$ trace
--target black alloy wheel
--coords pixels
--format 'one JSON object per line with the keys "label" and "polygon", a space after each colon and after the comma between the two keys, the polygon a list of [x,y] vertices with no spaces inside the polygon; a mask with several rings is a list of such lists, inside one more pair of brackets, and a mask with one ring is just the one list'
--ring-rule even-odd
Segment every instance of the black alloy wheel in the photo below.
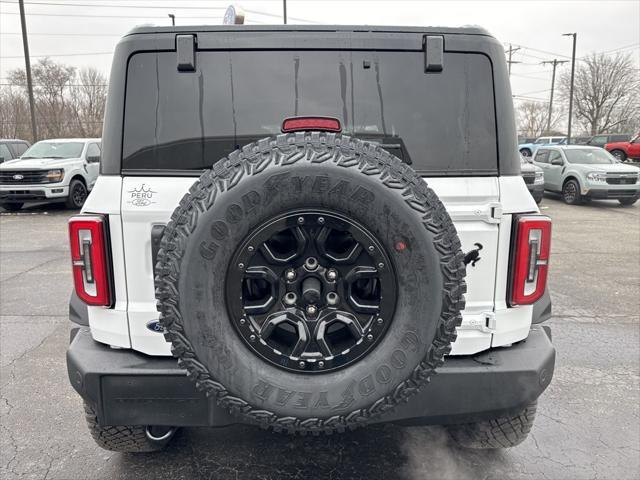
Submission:
{"label": "black alloy wheel", "polygon": [[393,317],[396,303],[396,279],[393,265],[380,243],[364,228],[355,222],[337,214],[315,210],[291,212],[265,223],[247,238],[234,255],[226,282],[227,303],[231,320],[242,339],[260,357],[281,368],[307,373],[332,371],[350,364],[367,355],[382,339]]}
{"label": "black alloy wheel", "polygon": [[70,208],[78,209],[82,207],[87,199],[88,193],[86,186],[79,180],[73,180],[69,188],[69,197],[66,205]]}

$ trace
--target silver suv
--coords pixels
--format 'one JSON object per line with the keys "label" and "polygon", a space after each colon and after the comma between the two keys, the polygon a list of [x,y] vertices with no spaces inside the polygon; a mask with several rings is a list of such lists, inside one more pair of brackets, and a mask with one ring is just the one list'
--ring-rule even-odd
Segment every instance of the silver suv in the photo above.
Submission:
{"label": "silver suv", "polygon": [[608,152],[598,147],[572,145],[570,146],[551,146],[541,148],[535,152],[532,162],[544,170],[544,180],[545,190],[561,193],[564,201],[569,204],[577,204],[594,199],[616,199],[624,206],[629,206],[634,204],[640,196],[640,168],[620,163]]}

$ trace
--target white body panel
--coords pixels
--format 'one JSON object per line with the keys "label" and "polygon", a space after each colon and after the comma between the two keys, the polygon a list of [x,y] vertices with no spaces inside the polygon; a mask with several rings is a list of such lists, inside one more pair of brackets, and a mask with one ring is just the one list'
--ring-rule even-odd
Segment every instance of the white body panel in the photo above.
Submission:
{"label": "white body panel", "polygon": [[[465,177],[461,178],[429,178],[425,179],[442,200],[453,220],[465,252],[472,250],[476,242],[482,244],[481,260],[467,268],[467,283],[466,306],[451,355],[469,355],[497,346],[507,346],[528,336],[532,315],[532,307],[507,308],[506,302],[512,213],[537,212],[537,206],[529,194],[521,177]],[[83,211],[109,214],[116,289],[116,307],[112,310],[89,308],[93,339],[119,347],[128,347],[150,355],[170,355],[170,347],[161,333],[147,328],[148,323],[158,320],[154,290],[151,245],[151,230],[154,225],[167,223],[173,211],[194,181],[194,177],[101,177]],[[119,206],[114,205],[115,191],[121,191]]]}
{"label": "white body panel", "polygon": [[122,178],[115,176],[100,176],[96,182],[82,209],[81,213],[98,213],[109,216],[109,229],[111,246],[113,283],[115,290],[115,306],[110,309],[99,307],[88,307],[90,329],[94,340],[120,348],[131,348],[127,310],[127,285],[125,273],[126,259],[124,249],[121,218],[120,213],[120,195],[122,184]]}

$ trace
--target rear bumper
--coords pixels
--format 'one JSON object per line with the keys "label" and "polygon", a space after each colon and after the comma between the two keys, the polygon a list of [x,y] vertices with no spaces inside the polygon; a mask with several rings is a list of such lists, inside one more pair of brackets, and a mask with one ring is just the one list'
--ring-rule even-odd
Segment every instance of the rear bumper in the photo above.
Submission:
{"label": "rear bumper", "polygon": [[[87,327],[73,329],[73,338],[67,353],[68,374],[73,388],[96,410],[100,424],[109,425],[222,426],[237,423],[236,419],[197,389],[172,357],[151,357],[128,350],[115,350],[94,341]],[[426,388],[379,421],[409,424],[442,424],[468,422],[516,412],[539,397],[550,383],[554,371],[555,353],[548,328],[533,326],[527,339],[509,348],[499,348],[468,357],[449,357]]]}

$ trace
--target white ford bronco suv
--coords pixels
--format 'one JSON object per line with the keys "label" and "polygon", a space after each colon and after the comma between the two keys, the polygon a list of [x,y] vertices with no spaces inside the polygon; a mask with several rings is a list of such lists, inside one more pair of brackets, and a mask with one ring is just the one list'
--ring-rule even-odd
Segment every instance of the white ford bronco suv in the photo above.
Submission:
{"label": "white ford bronco suv", "polygon": [[556,357],[549,330],[538,325],[551,314],[546,284],[550,248],[551,220],[541,215],[521,176],[512,101],[502,45],[482,29],[304,26],[138,27],[119,41],[113,62],[103,136],[102,172],[80,215],[70,218],[69,231],[75,291],[69,304],[73,328],[67,358],[69,381],[84,400],[89,429],[99,446],[116,451],[155,451],[167,445],[178,427],[250,424],[289,434],[329,434],[381,422],[417,425],[444,424],[458,443],[469,448],[504,448],[523,442],[532,426],[537,399],[550,383]]}
{"label": "white ford bronco suv", "polygon": [[101,140],[97,138],[80,138],[78,139],[54,139],[39,141],[27,149],[20,158],[3,162],[0,166],[0,206],[10,211],[19,211],[26,202],[64,202],[68,208],[77,209],[81,208],[98,177],[101,154]]}

